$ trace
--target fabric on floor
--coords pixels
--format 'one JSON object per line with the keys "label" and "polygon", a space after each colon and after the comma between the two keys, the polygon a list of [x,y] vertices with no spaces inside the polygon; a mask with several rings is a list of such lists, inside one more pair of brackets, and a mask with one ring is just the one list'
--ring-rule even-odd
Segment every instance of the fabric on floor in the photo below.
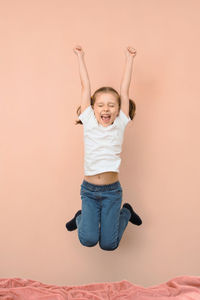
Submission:
{"label": "fabric on floor", "polygon": [[41,282],[28,279],[16,278],[4,278],[0,279],[0,299],[3,300],[74,300],[122,300],[165,300],[200,300],[200,277],[194,276],[179,276],[161,284],[149,287],[144,287],[132,284],[132,283],[126,280],[118,282],[93,283],[79,286],[60,286],[41,283]]}

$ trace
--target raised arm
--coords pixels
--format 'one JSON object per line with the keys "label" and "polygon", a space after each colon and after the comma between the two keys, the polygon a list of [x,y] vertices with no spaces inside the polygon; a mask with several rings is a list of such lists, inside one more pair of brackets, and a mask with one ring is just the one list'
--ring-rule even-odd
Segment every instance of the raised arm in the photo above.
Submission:
{"label": "raised arm", "polygon": [[90,82],[86,66],[84,59],[84,53],[81,46],[77,46],[74,48],[73,49],[78,58],[79,66],[79,70],[81,82],[81,88],[82,86],[81,93],[81,113],[90,105],[91,91]]}
{"label": "raised arm", "polygon": [[131,80],[133,63],[133,58],[134,58],[136,54],[136,50],[135,49],[131,47],[127,47],[125,51],[126,56],[126,60],[124,70],[123,76],[121,82],[120,90],[121,104],[121,108],[124,113],[128,116],[129,116],[129,89]]}

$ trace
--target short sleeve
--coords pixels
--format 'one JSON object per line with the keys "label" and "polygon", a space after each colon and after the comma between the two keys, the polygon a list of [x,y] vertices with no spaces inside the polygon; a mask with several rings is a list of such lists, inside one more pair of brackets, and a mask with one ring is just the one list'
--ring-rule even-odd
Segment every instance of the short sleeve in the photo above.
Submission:
{"label": "short sleeve", "polygon": [[79,119],[83,122],[81,123],[86,124],[92,116],[93,112],[93,110],[90,104],[79,116]]}
{"label": "short sleeve", "polygon": [[119,118],[120,121],[123,126],[126,127],[126,125],[127,125],[129,121],[131,121],[130,115],[128,118],[125,113],[120,109]]}

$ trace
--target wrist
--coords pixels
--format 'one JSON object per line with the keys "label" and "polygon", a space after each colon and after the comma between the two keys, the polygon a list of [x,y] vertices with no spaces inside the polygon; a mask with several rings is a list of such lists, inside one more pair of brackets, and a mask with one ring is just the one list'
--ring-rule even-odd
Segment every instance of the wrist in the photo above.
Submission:
{"label": "wrist", "polygon": [[84,54],[78,54],[78,58],[79,60],[83,60],[84,58]]}
{"label": "wrist", "polygon": [[127,62],[133,62],[134,56],[129,55],[127,56],[126,57]]}

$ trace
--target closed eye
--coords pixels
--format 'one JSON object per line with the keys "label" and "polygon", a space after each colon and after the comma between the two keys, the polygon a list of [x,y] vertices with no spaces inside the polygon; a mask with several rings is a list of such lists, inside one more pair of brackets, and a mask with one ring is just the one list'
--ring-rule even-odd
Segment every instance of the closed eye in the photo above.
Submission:
{"label": "closed eye", "polygon": [[[110,107],[114,107],[114,105],[109,105]],[[102,107],[102,105],[99,105],[99,107]]]}

